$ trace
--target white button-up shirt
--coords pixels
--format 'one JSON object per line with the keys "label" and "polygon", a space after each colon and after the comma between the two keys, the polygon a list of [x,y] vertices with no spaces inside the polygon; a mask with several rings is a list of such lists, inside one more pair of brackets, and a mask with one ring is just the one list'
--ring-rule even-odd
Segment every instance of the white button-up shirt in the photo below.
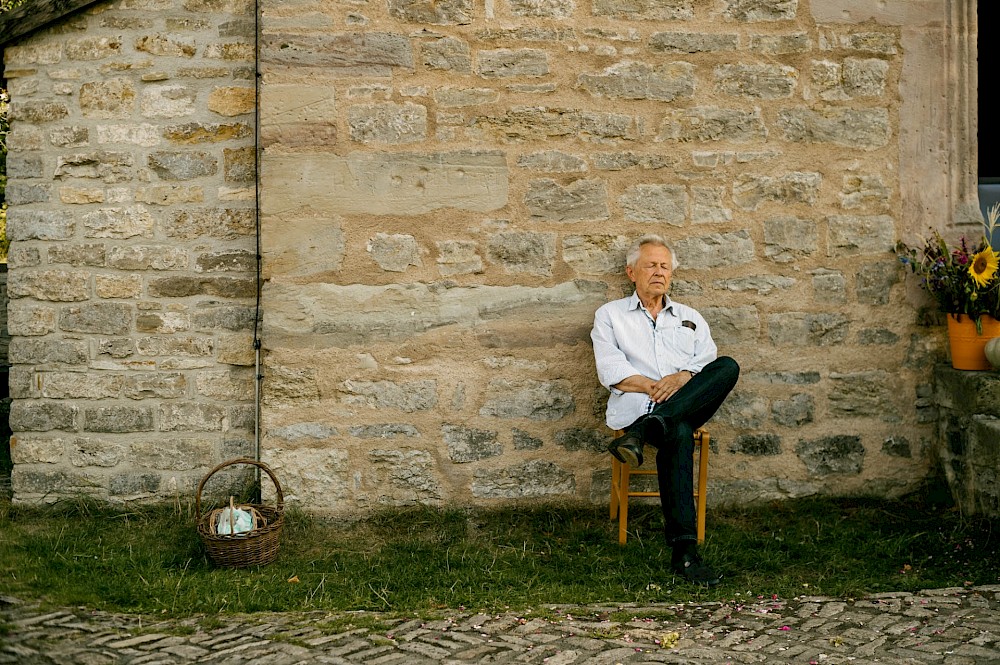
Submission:
{"label": "white button-up shirt", "polygon": [[632,296],[607,303],[597,310],[591,335],[593,344],[599,382],[611,391],[606,412],[606,424],[613,429],[622,429],[653,409],[655,405],[646,393],[624,392],[612,387],[630,376],[641,375],[656,380],[683,370],[698,372],[717,357],[717,348],[711,336],[708,324],[698,312],[692,308],[664,297],[665,305],[654,321],[635,293]]}

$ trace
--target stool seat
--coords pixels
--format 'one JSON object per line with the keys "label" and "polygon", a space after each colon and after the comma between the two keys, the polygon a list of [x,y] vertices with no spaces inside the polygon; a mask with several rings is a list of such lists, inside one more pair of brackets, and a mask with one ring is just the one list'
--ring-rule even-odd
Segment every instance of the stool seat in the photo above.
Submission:
{"label": "stool seat", "polygon": [[[625,545],[627,538],[628,506],[630,497],[660,497],[660,491],[635,491],[630,489],[631,475],[647,475],[656,476],[656,469],[632,469],[629,464],[620,462],[612,455],[612,467],[610,509],[610,518],[619,520],[619,543]],[[706,428],[699,428],[693,435],[697,447],[695,453],[698,459],[697,470],[698,478],[693,495],[696,501],[697,543],[704,543],[706,517],[708,464],[710,436]],[[620,430],[615,432],[616,438],[624,433]]]}

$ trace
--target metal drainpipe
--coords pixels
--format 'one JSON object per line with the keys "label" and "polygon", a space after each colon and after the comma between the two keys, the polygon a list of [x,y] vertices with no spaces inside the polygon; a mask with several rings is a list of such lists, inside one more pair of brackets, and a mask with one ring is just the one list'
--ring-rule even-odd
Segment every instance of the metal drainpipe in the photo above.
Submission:
{"label": "metal drainpipe", "polygon": [[[261,206],[260,149],[260,94],[261,82],[260,59],[260,0],[254,0],[254,35],[255,57],[254,66],[255,72],[255,125],[254,146],[255,168],[255,212],[256,258],[256,298],[253,345],[255,353],[254,376],[255,393],[254,402],[254,459],[261,462],[261,383],[263,379],[260,362],[261,354],[261,343],[259,326],[261,313],[261,227],[260,210]],[[257,500],[261,502],[261,469],[256,467],[256,476]]]}

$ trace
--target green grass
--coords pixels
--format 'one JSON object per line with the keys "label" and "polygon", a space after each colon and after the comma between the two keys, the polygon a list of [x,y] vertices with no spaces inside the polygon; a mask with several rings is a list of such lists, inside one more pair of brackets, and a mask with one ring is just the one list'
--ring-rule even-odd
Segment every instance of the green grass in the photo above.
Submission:
{"label": "green grass", "polygon": [[539,505],[475,511],[421,508],[388,510],[356,523],[326,522],[300,514],[289,514],[277,562],[248,570],[217,569],[207,560],[189,515],[170,507],[122,509],[85,501],[65,502],[46,508],[26,508],[0,502],[0,593],[49,604],[174,616],[217,613],[296,610],[365,611],[428,615],[448,609],[538,611],[544,603],[645,603],[724,600],[738,597],[816,595],[855,597],[864,593],[1000,583],[1000,539],[995,520],[964,518],[947,507],[912,499],[894,502],[872,499],[807,499],[750,508],[710,510],[704,555],[725,574],[721,586],[708,591],[679,581],[669,571],[669,551],[660,535],[662,519],[656,506],[633,506],[628,545],[620,548],[605,506]]}

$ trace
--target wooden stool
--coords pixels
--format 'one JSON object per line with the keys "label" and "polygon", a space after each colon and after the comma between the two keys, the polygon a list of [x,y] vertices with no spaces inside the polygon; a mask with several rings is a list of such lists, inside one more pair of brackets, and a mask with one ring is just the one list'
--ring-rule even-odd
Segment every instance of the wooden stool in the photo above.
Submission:
{"label": "wooden stool", "polygon": [[[629,497],[660,497],[659,491],[630,491],[630,477],[634,475],[656,475],[656,469],[631,469],[627,463],[620,462],[612,455],[612,469],[610,503],[610,519],[619,519],[619,541],[621,545],[626,544]],[[698,479],[693,496],[696,500],[697,530],[697,541],[699,545],[704,542],[707,499],[707,479],[710,436],[706,429],[700,427],[693,435],[698,448],[695,453],[698,458],[697,472]],[[622,430],[615,431],[616,437],[622,435]]]}

